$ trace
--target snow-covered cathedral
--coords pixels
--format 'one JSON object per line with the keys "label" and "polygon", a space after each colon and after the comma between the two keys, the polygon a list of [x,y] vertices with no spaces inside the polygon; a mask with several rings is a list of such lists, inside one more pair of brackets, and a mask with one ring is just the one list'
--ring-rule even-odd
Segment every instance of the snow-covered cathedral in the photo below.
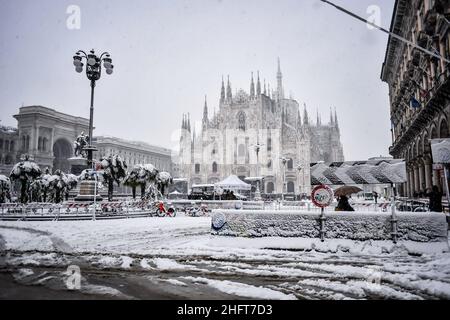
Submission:
{"label": "snow-covered cathedral", "polygon": [[340,132],[336,112],[330,112],[330,120],[328,124],[322,124],[319,114],[315,125],[311,122],[305,104],[302,117],[298,102],[291,98],[285,98],[281,68],[278,59],[277,85],[276,90],[271,90],[270,85],[266,85],[266,81],[261,85],[259,71],[256,77],[256,83],[252,72],[249,94],[242,89],[233,94],[229,76],[225,85],[223,77],[218,112],[210,116],[206,98],[204,106],[201,132],[196,132],[188,115],[183,115],[179,157],[177,165],[178,177],[188,179],[189,185],[198,184],[212,184],[220,181],[233,174],[245,181],[262,179],[261,192],[267,194],[278,193],[309,193],[311,189],[310,180],[310,163],[319,161],[332,162],[344,162],[343,149],[340,139]]}

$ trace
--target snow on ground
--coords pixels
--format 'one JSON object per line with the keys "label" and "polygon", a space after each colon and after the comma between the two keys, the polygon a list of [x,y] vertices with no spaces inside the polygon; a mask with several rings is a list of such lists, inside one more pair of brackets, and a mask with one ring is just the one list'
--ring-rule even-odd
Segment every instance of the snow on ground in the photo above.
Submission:
{"label": "snow on ground", "polygon": [[206,284],[221,291],[226,293],[248,298],[253,298],[269,300],[296,300],[295,296],[291,294],[289,295],[268,288],[258,287],[246,284],[228,281],[213,280],[205,278],[199,277],[183,277],[183,279],[190,280],[197,283],[201,283]]}
{"label": "snow on ground", "polygon": [[[283,238],[238,238],[214,236],[210,234],[211,218],[178,217],[174,218],[151,218],[95,221],[23,222],[0,222],[0,252],[6,250],[13,253],[7,260],[8,264],[22,270],[22,275],[32,274],[26,269],[38,266],[64,266],[69,264],[68,257],[74,254],[94,267],[111,269],[126,272],[163,273],[166,284],[185,288],[202,285],[229,295],[247,298],[274,299],[304,298],[309,299],[450,299],[450,255],[447,243],[435,244],[400,243],[396,246],[390,241],[357,241],[327,239],[324,243],[317,239]],[[112,288],[103,290],[106,295],[122,296]],[[102,289],[90,288],[95,292],[102,293]]]}

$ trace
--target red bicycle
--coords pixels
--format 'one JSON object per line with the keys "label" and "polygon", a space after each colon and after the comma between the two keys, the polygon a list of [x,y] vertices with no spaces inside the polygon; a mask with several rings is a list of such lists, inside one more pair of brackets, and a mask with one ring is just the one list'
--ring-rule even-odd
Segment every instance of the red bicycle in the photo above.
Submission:
{"label": "red bicycle", "polygon": [[167,210],[165,207],[164,202],[160,201],[158,203],[157,201],[155,205],[156,207],[155,214],[160,217],[164,217],[166,216],[171,217],[175,217],[176,215],[176,211],[174,207],[172,206],[170,206]]}

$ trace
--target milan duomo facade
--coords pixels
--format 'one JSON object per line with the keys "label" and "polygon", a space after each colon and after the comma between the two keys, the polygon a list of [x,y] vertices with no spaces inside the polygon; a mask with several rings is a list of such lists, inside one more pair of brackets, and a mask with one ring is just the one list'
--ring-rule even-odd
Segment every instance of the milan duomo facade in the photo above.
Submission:
{"label": "milan duomo facade", "polygon": [[329,124],[322,124],[318,114],[316,124],[312,125],[305,105],[302,116],[298,102],[290,98],[285,98],[280,65],[278,60],[277,89],[271,91],[270,86],[262,85],[258,74],[255,80],[252,74],[249,94],[242,89],[233,95],[229,77],[226,86],[223,79],[218,112],[210,117],[206,98],[204,107],[201,132],[197,133],[191,125],[189,116],[183,115],[178,163],[179,177],[187,179],[190,186],[197,184],[212,184],[220,181],[231,175],[236,175],[243,180],[248,179],[252,180],[262,178],[261,192],[266,194],[281,193],[309,193],[311,189],[310,180],[310,163],[319,161],[332,162],[344,161],[343,150],[340,140],[340,132],[336,113],[330,115]]}

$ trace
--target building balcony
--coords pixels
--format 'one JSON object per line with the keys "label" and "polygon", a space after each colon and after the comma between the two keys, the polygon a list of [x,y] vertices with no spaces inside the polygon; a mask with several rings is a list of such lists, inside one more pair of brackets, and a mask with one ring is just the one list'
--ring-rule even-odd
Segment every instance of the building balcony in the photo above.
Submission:
{"label": "building balcony", "polygon": [[436,27],[437,35],[438,35],[440,40],[441,40],[445,37],[449,30],[449,25],[448,21],[450,21],[450,13],[445,13],[447,14],[439,15],[439,16]]}
{"label": "building balcony", "polygon": [[443,75],[438,81],[434,88],[430,90],[428,100],[423,105],[412,117],[407,123],[404,132],[400,134],[394,142],[393,146],[390,147],[389,151],[391,155],[398,156],[405,147],[427,128],[436,115],[440,113],[446,106],[446,102],[450,99],[450,81],[448,76]]}

